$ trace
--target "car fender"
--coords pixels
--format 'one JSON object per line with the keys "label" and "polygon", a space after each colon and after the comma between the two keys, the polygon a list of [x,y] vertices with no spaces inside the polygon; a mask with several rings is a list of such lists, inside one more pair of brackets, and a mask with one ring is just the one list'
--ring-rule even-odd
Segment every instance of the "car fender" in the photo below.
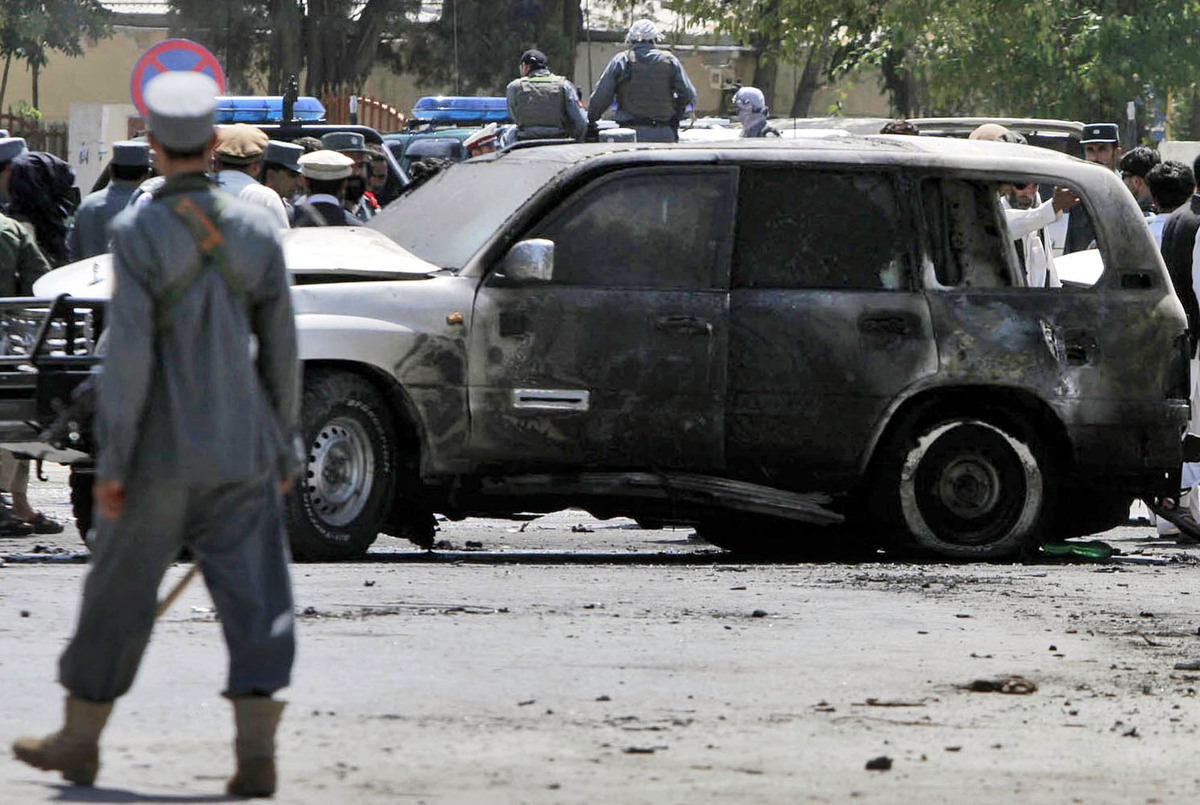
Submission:
{"label": "car fender", "polygon": [[386,385],[383,390],[392,402],[399,422],[415,430],[422,447],[421,464],[423,474],[441,474],[455,471],[463,459],[467,441],[466,355],[464,338],[460,335],[419,329],[392,321],[342,314],[318,313],[300,313],[296,317],[299,358],[303,364],[341,364],[353,371],[359,371]]}

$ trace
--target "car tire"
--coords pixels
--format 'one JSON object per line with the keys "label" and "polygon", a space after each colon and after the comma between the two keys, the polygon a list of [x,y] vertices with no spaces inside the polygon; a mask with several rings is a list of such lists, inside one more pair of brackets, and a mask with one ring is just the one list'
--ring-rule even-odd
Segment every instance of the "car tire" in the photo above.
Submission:
{"label": "car tire", "polygon": [[362,556],[384,528],[390,507],[396,475],[396,438],[392,415],[380,393],[369,381],[350,372],[319,370],[306,370],[302,410],[305,467],[287,501],[287,522],[293,557],[304,562],[347,559]]}
{"label": "car tire", "polygon": [[95,467],[91,462],[80,462],[69,467],[69,475],[68,479],[72,512],[82,541],[88,545],[88,536],[93,524]]}
{"label": "car tire", "polygon": [[890,467],[883,475],[890,495],[889,520],[898,517],[912,545],[920,551],[955,560],[994,560],[1018,557],[1032,550],[1041,538],[1051,510],[1047,462],[1035,436],[1014,424],[1003,427],[982,418],[959,417],[934,420],[920,426],[903,428],[888,455]]}

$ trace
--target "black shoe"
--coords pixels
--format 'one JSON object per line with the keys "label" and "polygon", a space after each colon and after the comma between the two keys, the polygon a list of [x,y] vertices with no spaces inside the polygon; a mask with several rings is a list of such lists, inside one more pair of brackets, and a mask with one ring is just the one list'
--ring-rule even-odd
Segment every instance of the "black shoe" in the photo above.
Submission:
{"label": "black shoe", "polygon": [[0,538],[9,537],[22,537],[31,535],[34,531],[34,526],[28,523],[23,522],[17,519],[8,512],[4,512],[0,517]]}

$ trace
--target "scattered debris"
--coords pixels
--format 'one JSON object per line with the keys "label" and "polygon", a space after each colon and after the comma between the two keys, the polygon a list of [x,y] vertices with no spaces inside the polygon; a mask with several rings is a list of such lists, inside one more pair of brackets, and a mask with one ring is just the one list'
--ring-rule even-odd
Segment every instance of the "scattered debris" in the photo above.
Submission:
{"label": "scattered debris", "polygon": [[944,751],[953,753],[960,752],[962,748],[961,746],[944,746]]}
{"label": "scattered debris", "polygon": [[374,586],[376,582],[374,580],[370,579],[366,579],[365,581],[364,579],[364,587],[372,587]]}
{"label": "scattered debris", "polygon": [[20,617],[24,618],[28,618],[31,614],[29,610],[21,610],[20,613]]}
{"label": "scattered debris", "polygon": [[1187,662],[1181,662],[1174,665],[1174,670],[1189,671],[1200,671],[1200,661],[1189,661]]}
{"label": "scattered debris", "polygon": [[909,702],[897,700],[882,700],[875,698],[868,698],[859,706],[886,707],[922,707],[926,706],[924,702]]}
{"label": "scattered debris", "polygon": [[661,749],[665,750],[669,747],[663,746],[627,746],[622,749],[622,752],[626,754],[654,754],[657,750]]}
{"label": "scattered debris", "polygon": [[1048,559],[1059,561],[1076,561],[1080,562],[1097,561],[1102,562],[1111,560],[1115,553],[1114,549],[1106,543],[1096,540],[1082,542],[1064,541],[1048,542],[1039,547],[1039,554]]}
{"label": "scattered debris", "polygon": [[594,529],[588,527],[581,524],[576,524],[571,527],[571,533],[593,533]]}
{"label": "scattered debris", "polygon": [[760,609],[756,609],[751,613],[751,617],[756,618],[764,618],[768,617],[768,613],[764,610]]}
{"label": "scattered debris", "polygon": [[516,705],[522,707],[524,706],[528,706],[532,705],[536,703],[536,699],[529,699],[527,700],[519,701]]}
{"label": "scattered debris", "polygon": [[992,679],[976,679],[961,688],[973,692],[993,692],[1016,695],[1026,695],[1034,693],[1037,689],[1036,683],[1021,676],[1017,675],[1011,677]]}
{"label": "scattered debris", "polygon": [[865,769],[876,771],[890,771],[893,765],[893,761],[890,757],[884,756],[880,756],[866,761]]}
{"label": "scattered debris", "polygon": [[600,702],[607,702],[611,701],[611,696],[603,694],[597,697],[596,697],[595,701]]}

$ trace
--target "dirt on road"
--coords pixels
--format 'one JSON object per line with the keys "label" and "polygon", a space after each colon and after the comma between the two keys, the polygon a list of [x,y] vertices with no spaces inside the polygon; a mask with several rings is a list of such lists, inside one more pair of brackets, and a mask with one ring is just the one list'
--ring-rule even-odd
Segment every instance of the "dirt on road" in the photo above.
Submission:
{"label": "dirt on road", "polygon": [[[1200,550],[1154,539],[1144,525],[1105,535],[1124,554],[1111,563],[1059,565],[784,564],[740,561],[688,538],[688,530],[641,531],[627,521],[599,522],[579,512],[564,512],[524,524],[484,521],[443,525],[447,548],[428,554],[385,540],[365,563],[295,566],[299,654],[279,741],[280,803],[443,803],[1194,802],[1200,790],[1196,766],[1200,643],[1195,581]],[[207,593],[198,582],[162,618],[133,691],[119,702],[103,742],[103,765],[96,789],[76,789],[10,760],[0,775],[0,802],[219,802],[231,761],[232,716],[220,696],[226,656]],[[0,542],[0,668],[8,690],[0,716],[0,738],[56,728],[62,704],[53,666],[72,625],[84,568],[65,534],[61,539]]]}

